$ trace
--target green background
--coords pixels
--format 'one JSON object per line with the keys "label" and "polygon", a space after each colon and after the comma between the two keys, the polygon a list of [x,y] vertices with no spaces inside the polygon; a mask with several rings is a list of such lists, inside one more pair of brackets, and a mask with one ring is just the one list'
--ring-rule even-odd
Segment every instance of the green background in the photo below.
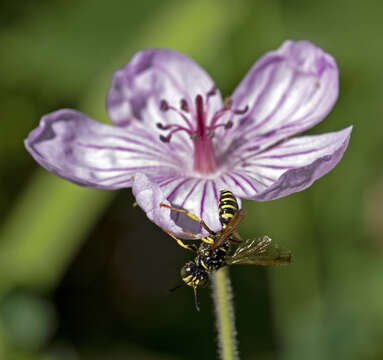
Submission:
{"label": "green background", "polygon": [[240,231],[245,238],[267,234],[294,253],[294,262],[291,266],[265,270],[255,267],[232,267],[231,272],[235,294],[236,318],[242,359],[287,360],[314,359],[383,359],[383,170],[381,156],[383,149],[382,101],[383,63],[382,25],[383,1],[308,1],[238,0],[140,1],[36,0],[0,2],[0,345],[0,360],[88,360],[108,359],[159,360],[216,358],[214,315],[209,290],[200,291],[201,313],[195,313],[192,290],[184,288],[170,294],[167,290],[179,282],[179,269],[190,256],[150,222],[142,211],[131,206],[134,200],[129,190],[111,192],[81,188],[66,182],[40,168],[23,148],[23,140],[44,114],[63,107],[76,108],[101,121],[108,121],[103,104],[113,71],[123,66],[137,50],[150,47],[173,48],[188,54],[209,72],[224,95],[229,95],[256,59],[267,51],[277,48],[286,39],[307,39],[331,53],[337,60],[340,70],[340,97],[331,114],[309,133],[333,132],[354,124],[349,147],[340,165],[306,191],[267,203],[243,202],[249,214]]}

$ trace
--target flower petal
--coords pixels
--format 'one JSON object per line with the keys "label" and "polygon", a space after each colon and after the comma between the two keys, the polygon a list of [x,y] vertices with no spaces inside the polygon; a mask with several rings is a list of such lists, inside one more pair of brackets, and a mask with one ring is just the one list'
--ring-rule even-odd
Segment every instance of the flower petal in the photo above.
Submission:
{"label": "flower petal", "polygon": [[[178,114],[174,111],[160,112],[161,100],[165,100],[171,106],[180,109],[181,99],[185,100],[190,111],[194,112],[195,99],[198,94],[204,96],[216,86],[208,74],[201,67],[188,57],[176,51],[160,49],[150,49],[136,53],[129,63],[115,73],[112,82],[107,98],[107,108],[112,121],[119,125],[125,125],[130,123],[135,119],[155,128],[156,123],[169,123],[187,126],[187,122]],[[219,93],[209,99],[209,117],[222,106],[222,100]]]}
{"label": "flower petal", "polygon": [[301,191],[310,186],[313,182],[327,173],[339,162],[348,145],[352,127],[349,127],[340,131],[320,135],[296,137],[282,142],[263,151],[254,154],[253,152],[243,153],[241,159],[238,159],[236,164],[232,165],[231,169],[224,177],[233,179],[231,189],[237,196],[260,201],[267,201],[283,197],[295,192]]}
{"label": "flower petal", "polygon": [[336,63],[333,57],[307,41],[286,41],[278,50],[270,52],[261,58],[251,69],[237,88],[232,96],[233,103],[235,108],[245,108],[248,104],[249,110],[240,121],[234,121],[235,127],[232,131],[233,136],[242,137],[252,141],[256,140],[259,147],[264,148],[292,135],[299,133],[312,127],[326,116],[334,105],[338,95],[338,71]]}
{"label": "flower petal", "polygon": [[[217,188],[216,181],[199,178],[191,178],[181,176],[162,182],[159,184],[167,199],[175,206],[187,210],[196,216],[204,220],[207,225],[215,232],[221,228],[218,215],[218,208],[219,192],[223,188]],[[199,231],[199,229],[191,229],[187,229],[192,232]]]}
{"label": "flower petal", "polygon": [[[199,237],[205,236],[208,234],[205,230],[201,228],[200,223],[193,220],[186,215],[165,208],[161,208],[157,205],[161,203],[169,204],[175,208],[188,211],[195,216],[204,220],[211,230],[216,231],[220,230],[222,227],[219,221],[218,208],[218,203],[220,190],[227,189],[227,184],[219,180],[210,180],[177,176],[165,180],[159,183],[142,174],[136,174],[134,183],[132,188],[137,202],[151,220],[164,229],[181,238],[190,238],[182,229],[192,233]],[[238,197],[238,205],[241,206],[241,201]]]}
{"label": "flower petal", "polygon": [[190,237],[182,230],[185,229],[200,237],[205,236],[206,232],[202,230],[200,224],[183,214],[176,212],[165,207],[160,206],[161,203],[174,206],[175,204],[170,203],[163,191],[157,183],[144,174],[139,173],[135,175],[132,190],[138,204],[145,212],[149,219],[161,228],[169,232],[178,237],[185,239]]}
{"label": "flower petal", "polygon": [[130,187],[132,183],[131,177],[138,172],[144,172],[155,177],[171,176],[179,171],[183,161],[176,151],[169,152],[169,144],[164,144],[143,129],[132,126],[128,129],[100,123],[75,110],[63,109],[44,116],[41,120],[39,127],[33,130],[25,141],[25,146],[38,163],[50,171],[77,184],[98,188],[113,189]]}

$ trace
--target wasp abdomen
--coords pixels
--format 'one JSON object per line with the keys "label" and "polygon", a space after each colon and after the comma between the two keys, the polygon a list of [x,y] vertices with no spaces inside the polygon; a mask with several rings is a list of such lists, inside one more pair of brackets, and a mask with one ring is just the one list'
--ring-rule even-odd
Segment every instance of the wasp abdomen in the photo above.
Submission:
{"label": "wasp abdomen", "polygon": [[226,225],[235,214],[238,210],[238,204],[236,199],[232,192],[231,192],[227,190],[222,190],[220,194],[220,197],[218,205],[219,211],[219,219],[223,227],[223,229]]}

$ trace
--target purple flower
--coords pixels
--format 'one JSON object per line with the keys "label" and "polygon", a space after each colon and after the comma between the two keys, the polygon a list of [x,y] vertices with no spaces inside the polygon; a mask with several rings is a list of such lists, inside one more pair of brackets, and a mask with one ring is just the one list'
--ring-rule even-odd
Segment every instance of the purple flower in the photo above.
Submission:
{"label": "purple flower", "polygon": [[185,209],[204,219],[213,230],[220,228],[217,212],[217,203],[220,189],[229,189],[239,198],[266,201],[276,199],[307,188],[316,180],[331,170],[340,160],[347,146],[352,128],[320,135],[292,137],[314,126],[329,113],[338,96],[338,70],[334,59],[308,41],[286,41],[278,50],[268,53],[256,62],[234,92],[230,99],[224,102],[219,91],[208,74],[188,57],[178,52],[167,50],[146,50],[136,53],[129,63],[115,73],[107,98],[107,109],[114,125],[100,123],[75,110],[63,109],[47,115],[41,119],[40,126],[32,131],[24,143],[36,161],[50,171],[77,184],[104,189],[115,189],[132,187],[138,203],[155,223],[177,235],[184,235],[180,227],[170,217],[170,210],[159,206],[162,201]]}

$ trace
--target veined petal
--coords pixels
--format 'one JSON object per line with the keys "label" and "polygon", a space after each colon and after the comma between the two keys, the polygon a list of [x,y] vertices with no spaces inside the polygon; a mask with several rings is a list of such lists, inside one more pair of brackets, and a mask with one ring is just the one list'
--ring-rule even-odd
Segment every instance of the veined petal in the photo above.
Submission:
{"label": "veined petal", "polygon": [[313,182],[327,173],[339,162],[348,145],[352,127],[349,127],[338,132],[327,133],[322,135],[304,136],[289,139],[256,154],[251,151],[242,153],[242,155],[225,175],[226,177],[231,176],[239,185],[231,190],[238,196],[249,199],[261,201],[267,201],[283,197],[295,192],[301,191],[310,186]]}
{"label": "veined petal", "polygon": [[160,188],[155,182],[148,178],[145,174],[137,173],[134,178],[134,181],[132,187],[132,191],[138,204],[144,211],[149,219],[161,228],[171,233],[176,236],[184,237],[185,234],[183,233],[182,228],[175,224],[175,223],[171,217],[171,210],[160,206],[161,202],[167,205],[170,205]]}
{"label": "veined petal", "polygon": [[130,126],[128,129],[100,123],[75,110],[63,109],[44,116],[41,120],[39,127],[33,130],[25,141],[25,146],[38,163],[50,171],[77,184],[91,187],[111,189],[130,187],[132,183],[131,177],[138,172],[144,172],[155,177],[170,176],[178,171],[183,165],[183,158],[175,151],[169,153],[169,145],[161,142],[154,136],[140,127]]}
{"label": "veined petal", "polygon": [[[131,123],[134,119],[144,123],[146,127],[150,127],[153,131],[157,132],[156,123],[169,124],[175,124],[189,128],[188,122],[176,111],[160,111],[161,101],[165,100],[167,104],[179,110],[186,117],[193,121],[187,112],[181,110],[181,100],[185,102],[191,114],[195,114],[195,99],[198,94],[204,96],[216,86],[208,74],[190,58],[176,51],[159,49],[150,49],[136,53],[129,63],[115,73],[112,82],[107,98],[107,108],[112,121],[119,125],[125,125]],[[207,114],[209,118],[222,106],[221,95],[218,93],[209,99]],[[185,133],[181,133],[176,138],[182,142],[190,142],[190,138]]]}
{"label": "veined petal", "polygon": [[236,122],[232,134],[252,141],[256,140],[259,148],[265,148],[283,139],[308,129],[312,127],[326,116],[334,105],[338,95],[338,71],[336,63],[333,57],[307,41],[286,41],[278,50],[268,53],[258,61],[254,65],[237,88],[232,96],[234,107],[243,108],[248,104],[249,110],[240,121]]}
{"label": "veined petal", "polygon": [[[202,229],[200,223],[193,220],[189,217],[176,211],[164,211],[169,209],[160,208],[156,205],[162,202],[170,205],[176,208],[188,211],[195,216],[204,220],[211,230],[216,231],[220,230],[222,227],[219,221],[218,210],[218,203],[220,190],[227,189],[228,185],[220,179],[209,180],[198,178],[191,178],[179,176],[168,177],[159,182],[140,174],[139,177],[135,176],[135,181],[133,185],[133,192],[139,205],[148,215],[149,219],[153,221],[162,228],[181,238],[190,238],[182,229],[194,234],[199,237],[208,235],[206,231]],[[241,207],[241,199],[237,198],[238,204]]]}
{"label": "veined petal", "polygon": [[[221,228],[218,215],[218,209],[219,191],[224,189],[214,180],[179,176],[162,182],[159,184],[166,197],[173,205],[182,209],[185,209],[205,221],[205,222],[214,232]],[[199,227],[195,228],[189,227],[186,229],[192,232],[200,231]]]}
{"label": "veined petal", "polygon": [[201,227],[199,223],[184,215],[165,207],[160,206],[161,203],[184,209],[171,202],[169,202],[166,195],[159,185],[149,177],[144,174],[139,173],[135,175],[132,190],[138,204],[145,212],[150,220],[160,227],[176,236],[185,239],[192,238],[183,231],[184,228],[199,237],[205,236],[206,232]]}

